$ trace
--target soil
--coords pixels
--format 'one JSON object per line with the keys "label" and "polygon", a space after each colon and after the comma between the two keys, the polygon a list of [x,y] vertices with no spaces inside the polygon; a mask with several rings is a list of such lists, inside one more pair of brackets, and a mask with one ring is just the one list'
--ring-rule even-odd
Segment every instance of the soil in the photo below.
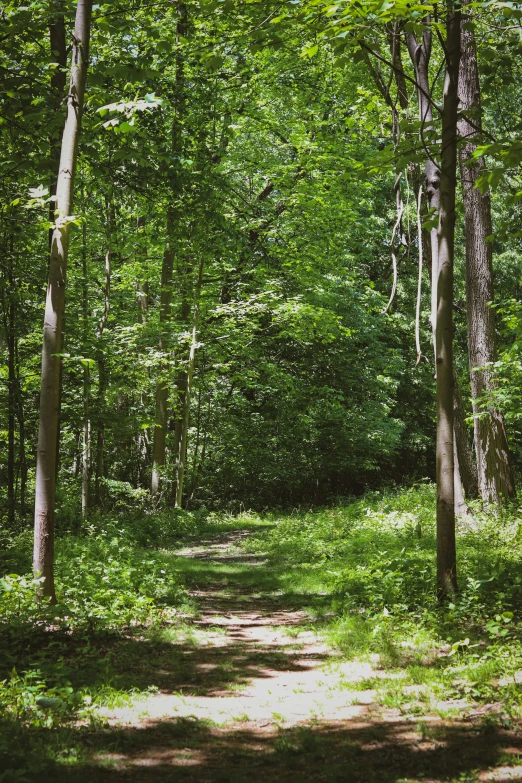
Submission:
{"label": "soil", "polygon": [[[200,610],[192,626],[199,639],[189,637],[170,643],[176,666],[170,666],[164,652],[157,660],[156,672],[160,690],[127,706],[101,711],[107,726],[92,733],[91,763],[82,769],[83,781],[146,783],[165,781],[229,782],[250,781],[350,781],[357,783],[441,783],[445,781],[522,781],[522,738],[512,727],[502,728],[501,722],[487,719],[495,704],[471,712],[465,701],[452,701],[451,707],[462,710],[461,717],[448,721],[435,714],[413,717],[377,704],[375,689],[364,689],[365,680],[391,676],[380,668],[378,659],[346,661],[326,643],[306,612],[289,596],[258,592],[233,579],[233,568],[222,580],[216,567],[216,580],[193,589],[192,595]],[[236,531],[177,553],[211,565],[238,564],[255,570],[264,564],[260,557],[246,554],[237,546],[246,531]],[[146,665],[155,665],[154,651],[144,645],[140,655],[147,656]],[[77,766],[73,778],[79,780]]]}

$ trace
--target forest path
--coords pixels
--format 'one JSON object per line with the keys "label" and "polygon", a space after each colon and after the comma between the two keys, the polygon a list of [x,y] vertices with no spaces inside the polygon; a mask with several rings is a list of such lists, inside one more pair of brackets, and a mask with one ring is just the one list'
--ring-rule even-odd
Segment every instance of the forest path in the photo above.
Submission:
{"label": "forest path", "polygon": [[265,558],[242,551],[241,542],[248,531],[234,531],[175,552],[177,562],[182,564],[198,610],[185,635],[155,643],[148,641],[133,658],[133,673],[143,683],[153,675],[159,691],[128,706],[102,710],[108,724],[96,743],[86,780],[154,783],[161,781],[233,782],[248,781],[353,781],[357,783],[438,783],[444,781],[522,780],[522,767],[500,767],[488,772],[512,739],[495,733],[478,737],[476,725],[459,721],[444,722],[437,714],[423,715],[420,722],[378,702],[375,690],[365,688],[364,680],[394,676],[368,661],[346,661],[328,645],[305,608],[313,598],[283,591],[276,572]]}
{"label": "forest path", "polygon": [[[136,723],[136,716],[146,712],[148,720],[176,716],[180,718],[210,720],[219,724],[230,721],[263,728],[295,725],[302,721],[351,719],[361,714],[361,706],[372,701],[374,691],[349,691],[346,686],[377,675],[369,663],[342,662],[311,625],[311,619],[306,611],[297,607],[304,597],[279,594],[266,572],[267,560],[244,552],[237,546],[249,531],[238,530],[178,551],[176,555],[204,564],[211,577],[204,585],[193,585],[190,594],[197,604],[197,613],[191,624],[197,633],[194,645],[185,637],[180,640],[185,660],[184,672],[174,693],[163,690],[130,707],[105,712],[111,723]],[[200,575],[192,577],[198,583]]]}

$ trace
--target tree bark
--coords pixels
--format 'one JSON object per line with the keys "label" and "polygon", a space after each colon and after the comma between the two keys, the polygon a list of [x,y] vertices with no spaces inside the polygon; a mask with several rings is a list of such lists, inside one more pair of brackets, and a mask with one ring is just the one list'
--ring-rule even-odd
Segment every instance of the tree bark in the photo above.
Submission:
{"label": "tree bark", "polygon": [[57,184],[55,217],[50,256],[49,273],[44,320],[38,442],[36,466],[34,550],[33,555],[34,573],[44,578],[39,584],[39,595],[56,601],[54,581],[54,526],[56,483],[56,466],[60,375],[60,356],[62,345],[62,328],[65,306],[65,288],[75,176],[88,63],[88,53],[92,0],[78,0],[73,40],[70,81]]}
{"label": "tree bark", "polygon": [[[152,468],[151,491],[152,496],[156,496],[160,493],[162,473],[165,462],[167,425],[168,421],[168,408],[169,386],[167,376],[167,369],[163,361],[156,389],[156,410],[152,452],[153,464]],[[160,305],[160,334],[159,347],[162,355],[166,355],[170,343],[168,329],[171,313],[171,295],[173,262],[174,258],[169,241],[163,254]],[[173,226],[173,212],[169,206],[169,214],[167,218],[167,234],[172,236]]]}
{"label": "tree bark", "polygon": [[[89,495],[89,474],[90,452],[90,430],[89,407],[90,379],[90,370],[88,362],[83,369],[83,432],[82,455],[82,518],[85,519],[88,513]],[[87,246],[86,225],[85,220],[82,226],[82,312],[83,324],[82,322],[84,340],[87,340],[88,328],[88,302],[87,279]]]}
{"label": "tree bark", "polygon": [[11,237],[8,265],[8,285],[7,318],[8,370],[8,462],[7,466],[8,514],[8,522],[12,525],[15,520],[16,489],[15,484],[15,446],[16,390],[16,345],[15,322],[15,288],[13,270],[13,245]]}
{"label": "tree bark", "polygon": [[462,398],[461,391],[456,374],[454,369],[454,432],[456,453],[458,457],[458,467],[460,475],[461,486],[463,487],[464,495],[467,500],[477,499],[478,495],[478,481],[476,464],[473,459],[473,453],[465,420],[464,404]]}
{"label": "tree bark", "polygon": [[100,507],[102,502],[102,497],[101,486],[104,473],[104,456],[105,434],[104,410],[106,383],[105,376],[105,363],[102,355],[98,360],[98,418],[96,450],[95,486],[94,490],[96,506]]}
{"label": "tree bark", "polygon": [[108,321],[110,305],[112,258],[113,215],[111,202],[108,198],[106,202],[107,224],[107,238],[105,262],[104,309],[96,333],[98,376],[98,417],[96,451],[95,494],[96,505],[101,506],[101,483],[104,472],[105,417],[105,408],[106,376],[104,351],[102,341],[104,331]]}
{"label": "tree bark", "polygon": [[20,482],[20,513],[23,518],[26,512],[26,493],[28,470],[27,459],[25,449],[25,421],[23,397],[20,380],[20,369],[17,343],[15,341],[16,383],[16,413],[18,422],[19,442],[19,460]]}
{"label": "tree bark", "polygon": [[[49,33],[51,55],[58,66],[52,71],[51,82],[51,88],[54,114],[57,119],[64,102],[67,80],[67,47],[66,40],[65,7],[63,0],[50,0]],[[56,193],[60,160],[60,132],[58,126],[52,127],[49,139],[50,163],[50,184],[49,223],[54,225],[56,205]],[[58,414],[56,456],[56,480],[58,480],[60,461],[61,407],[63,372],[63,358],[59,357],[60,369]],[[49,230],[49,251],[51,254],[52,246],[53,230],[52,226]],[[61,340],[63,346],[63,335],[66,321],[62,321],[62,335]]]}
{"label": "tree bark", "polygon": [[[502,499],[516,496],[504,419],[500,412],[492,408],[480,416],[479,398],[492,390],[493,382],[491,371],[478,369],[496,360],[494,310],[487,304],[494,300],[492,257],[492,243],[486,240],[492,233],[491,207],[489,193],[482,193],[476,187],[476,181],[485,167],[484,159],[472,159],[480,140],[482,121],[479,78],[474,30],[468,23],[461,30],[461,56],[459,78],[460,110],[472,119],[459,118],[458,129],[462,142],[459,148],[459,159],[465,218],[466,248],[466,288],[468,335],[468,349],[473,403],[475,444],[480,494],[483,500],[498,504]],[[471,21],[472,13],[466,1],[466,21]]]}
{"label": "tree bark", "polygon": [[[188,383],[188,372],[190,352],[189,344],[186,359],[181,367],[177,370],[175,379],[176,395],[173,452],[175,456],[175,476],[172,488],[172,498],[175,506],[176,504],[179,461],[184,422],[185,401]],[[178,272],[179,280],[179,289],[181,293],[181,304],[180,321],[187,333],[191,332],[191,303],[194,297],[193,266],[190,257],[186,257]]]}
{"label": "tree bark", "polygon": [[458,88],[460,49],[460,11],[450,8],[448,12],[446,46],[446,67],[443,99],[440,194],[438,242],[437,319],[436,323],[437,413],[436,466],[437,488],[437,586],[439,599],[443,600],[457,590],[454,492],[453,369],[453,280],[457,146]]}
{"label": "tree bark", "polygon": [[[137,252],[137,260],[140,267],[139,278],[137,282],[138,300],[138,322],[144,325],[147,323],[149,302],[149,286],[146,274],[147,249],[140,240],[140,234],[144,231],[146,224],[146,216],[141,216],[137,218],[136,226],[138,247]],[[137,482],[138,486],[145,486],[143,482],[143,475],[150,461],[150,431],[148,427],[144,429],[141,427],[138,433],[137,454]],[[143,409],[148,408],[148,403],[147,396],[142,392],[140,400],[140,404]]]}
{"label": "tree bark", "polygon": [[197,333],[199,318],[200,299],[204,264],[203,255],[199,265],[194,304],[192,334],[186,379],[186,388],[185,393],[182,399],[182,412],[181,427],[179,441],[179,449],[177,462],[176,491],[175,508],[181,508],[183,499],[183,490],[188,439],[188,434],[193,373],[194,373],[197,344]]}

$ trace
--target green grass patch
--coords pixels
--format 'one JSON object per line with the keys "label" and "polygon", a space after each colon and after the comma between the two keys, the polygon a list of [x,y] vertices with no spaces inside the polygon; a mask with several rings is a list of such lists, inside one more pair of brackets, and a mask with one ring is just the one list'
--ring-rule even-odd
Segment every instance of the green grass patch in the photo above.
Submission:
{"label": "green grass patch", "polygon": [[[518,716],[522,699],[522,513],[514,506],[495,516],[477,508],[458,528],[459,595],[443,609],[435,601],[435,512],[433,487],[424,485],[412,489],[382,494],[376,492],[339,506],[304,513],[230,516],[175,513],[93,519],[82,535],[65,531],[56,539],[58,607],[35,603],[30,566],[30,534],[2,539],[0,598],[0,771],[6,781],[22,773],[31,781],[43,770],[72,768],[86,760],[85,732],[99,730],[98,706],[119,706],[156,691],[186,695],[240,694],[257,666],[285,667],[285,655],[276,650],[257,661],[252,654],[232,659],[227,648],[207,646],[207,636],[223,634],[223,628],[194,626],[199,607],[188,591],[210,591],[225,613],[234,613],[235,605],[304,611],[303,622],[286,628],[289,644],[300,645],[299,633],[313,628],[347,659],[369,662],[374,674],[365,680],[339,680],[339,689],[376,692],[376,704],[416,719],[430,713],[453,719],[461,710],[451,705],[490,703],[498,705],[487,721],[507,725]],[[315,740],[313,733],[289,732],[275,748],[285,753]],[[220,557],[219,537],[236,530],[249,531],[248,537],[238,535],[224,557]]]}

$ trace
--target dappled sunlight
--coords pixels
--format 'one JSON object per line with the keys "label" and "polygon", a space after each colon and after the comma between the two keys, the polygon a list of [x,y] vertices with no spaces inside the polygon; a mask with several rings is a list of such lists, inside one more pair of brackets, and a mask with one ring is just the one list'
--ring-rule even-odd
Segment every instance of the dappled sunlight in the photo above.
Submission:
{"label": "dappled sunlight", "polygon": [[[97,783],[175,781],[243,781],[250,778],[277,781],[353,780],[357,783],[402,783],[516,780],[522,751],[515,710],[510,712],[494,682],[499,669],[494,659],[459,658],[460,641],[454,646],[438,633],[439,614],[434,613],[429,623],[413,623],[399,598],[408,592],[394,551],[418,541],[408,528],[380,535],[381,521],[363,513],[359,530],[352,529],[350,540],[333,536],[328,514],[307,518],[306,525],[290,518],[260,535],[252,530],[227,531],[161,554],[161,562],[184,586],[185,600],[155,622],[92,631],[34,628],[30,643],[40,647],[43,677],[51,678],[55,670],[69,677],[75,692],[94,695],[86,709],[48,732],[43,726],[5,724],[8,733],[19,733],[51,775],[48,779],[70,783],[80,778]],[[354,595],[343,594],[349,611],[334,612],[337,595],[332,591],[340,563],[362,577],[349,583],[364,588],[371,601],[383,602],[382,581],[391,579],[399,601],[369,614],[349,607]],[[517,688],[517,671],[499,681],[498,687]],[[48,654],[57,643],[65,656],[56,664]],[[380,570],[371,571],[377,552]],[[423,587],[418,580],[412,583],[422,596]],[[323,587],[330,577],[330,592]]]}
{"label": "dappled sunlight", "polygon": [[[103,782],[125,780],[155,783],[160,780],[215,781],[259,779],[274,781],[352,780],[361,783],[397,783],[423,781],[434,783],[450,780],[519,780],[520,767],[517,760],[522,752],[521,737],[503,730],[480,733],[476,726],[447,724],[438,719],[416,723],[385,714],[380,720],[354,720],[324,721],[287,727],[276,722],[260,726],[247,721],[225,726],[194,718],[148,720],[139,727],[109,728],[91,733],[92,754],[90,763],[73,771],[61,770],[58,780],[71,780],[80,773],[90,780]],[[489,768],[502,760],[502,766],[493,771]]]}
{"label": "dappled sunlight", "polygon": [[[404,684],[404,672],[381,669],[378,655],[347,661],[326,643],[317,624],[299,601],[299,593],[277,595],[277,569],[269,568],[261,557],[245,563],[244,553],[236,549],[237,536],[229,536],[175,553],[192,562],[184,571],[198,585],[190,592],[199,607],[193,625],[199,632],[199,642],[188,646],[181,636],[158,650],[164,668],[157,668],[149,657],[146,668],[159,690],[122,707],[100,709],[97,714],[105,719],[105,728],[94,733],[92,757],[88,767],[95,780],[162,780],[175,773],[176,780],[245,780],[254,773],[269,780],[311,780],[398,781],[429,779],[435,782],[473,772],[477,780],[494,780],[487,768],[504,758],[522,753],[522,745],[513,733],[492,728],[484,736],[480,722],[485,713],[468,717],[466,724],[454,719],[469,715],[466,699],[436,700],[426,686]],[[433,713],[415,716],[415,704],[421,700]],[[196,564],[205,561],[204,573]]]}

